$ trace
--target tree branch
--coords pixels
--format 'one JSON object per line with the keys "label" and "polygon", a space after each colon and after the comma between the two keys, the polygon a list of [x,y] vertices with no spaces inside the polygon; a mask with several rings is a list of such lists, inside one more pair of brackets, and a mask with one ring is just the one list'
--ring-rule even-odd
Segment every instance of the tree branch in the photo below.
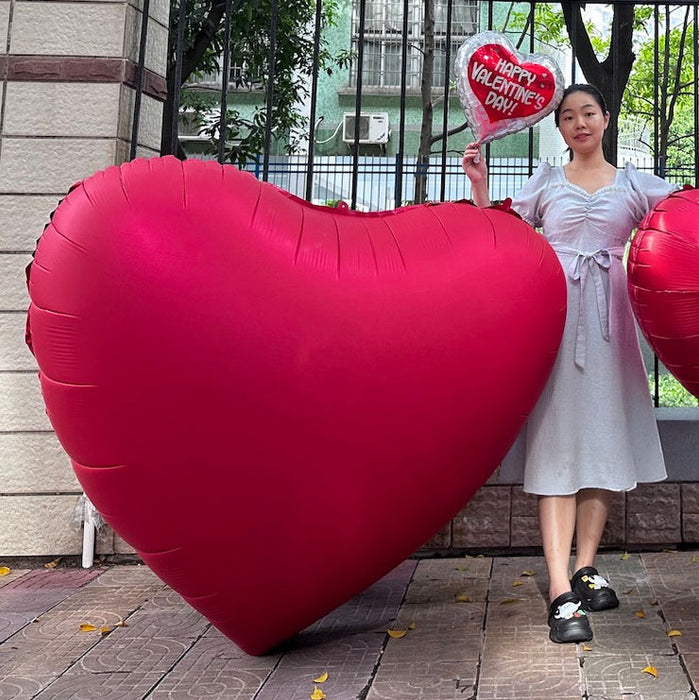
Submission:
{"label": "tree branch", "polygon": [[526,36],[530,26],[531,26],[533,31],[535,24],[535,8],[536,7],[532,6],[528,14],[527,19],[521,33],[519,38],[516,44],[516,48],[519,50]]}
{"label": "tree branch", "polygon": [[[226,0],[212,0],[210,8],[205,20],[200,30],[193,40],[191,45],[184,51],[182,62],[182,81],[180,85],[184,85],[199,63],[202,57],[214,39],[220,28],[225,16]],[[243,0],[234,0],[232,4],[232,14],[238,11],[243,4]]]}
{"label": "tree branch", "polygon": [[468,122],[464,122],[463,124],[447,131],[446,134],[442,133],[432,136],[430,140],[430,145],[442,140],[446,137],[452,136],[462,132],[469,126]]}
{"label": "tree branch", "polygon": [[577,1],[561,2],[561,6],[566,26],[573,49],[586,77],[590,81],[602,82],[590,73],[598,73],[600,69],[600,65],[589,37],[582,18],[581,7],[581,3]]}
{"label": "tree branch", "polygon": [[[668,108],[668,113],[669,123],[671,124],[674,118],[674,114],[677,102],[681,89],[681,71],[685,52],[684,51],[687,37],[689,22],[689,6],[687,6],[680,41],[675,72],[674,85],[674,90],[670,97]],[[669,45],[670,41],[669,32],[666,41]]]}

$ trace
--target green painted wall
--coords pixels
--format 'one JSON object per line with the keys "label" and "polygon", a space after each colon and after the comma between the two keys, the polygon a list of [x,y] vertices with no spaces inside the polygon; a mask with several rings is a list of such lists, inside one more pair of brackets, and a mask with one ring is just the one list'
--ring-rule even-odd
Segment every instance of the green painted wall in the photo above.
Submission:
{"label": "green painted wall", "polygon": [[[356,108],[356,93],[349,88],[349,70],[334,70],[332,75],[323,75],[319,83],[317,117],[323,117],[316,134],[316,143],[315,152],[320,155],[350,155],[352,145],[343,143],[341,127],[333,137],[343,118],[344,113],[354,113]],[[399,147],[400,97],[397,90],[390,95],[365,87],[362,92],[361,112],[388,112],[391,131],[390,142],[384,147],[377,145],[360,145],[360,155],[395,155]],[[405,122],[405,157],[417,155],[422,117],[422,107],[420,95],[407,95]],[[351,29],[352,0],[341,0],[340,20],[337,25],[326,30],[325,35],[331,51],[351,48]],[[527,156],[529,142],[528,133],[524,132],[491,143],[492,155],[497,156]],[[448,129],[453,129],[464,123],[464,114],[454,90],[449,94]],[[434,109],[433,124],[433,133],[441,133],[444,115],[443,89],[434,89],[433,94]],[[447,150],[449,155],[457,155],[472,138],[471,130],[467,129],[448,139]],[[502,25],[509,3],[493,3],[493,25],[495,29]],[[481,30],[487,29],[488,3],[483,1],[481,9]],[[441,140],[433,145],[433,151],[441,152],[442,146]],[[536,133],[534,147],[537,148]]]}

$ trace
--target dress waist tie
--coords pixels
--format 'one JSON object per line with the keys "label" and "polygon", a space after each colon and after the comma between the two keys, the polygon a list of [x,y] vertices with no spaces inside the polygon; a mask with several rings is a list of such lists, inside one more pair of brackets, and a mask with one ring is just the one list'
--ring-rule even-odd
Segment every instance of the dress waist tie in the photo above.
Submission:
{"label": "dress waist tie", "polygon": [[[585,365],[586,339],[584,328],[585,323],[584,308],[584,291],[587,281],[591,277],[595,287],[601,334],[604,340],[610,342],[610,313],[613,317],[611,306],[623,288],[624,280],[622,265],[616,265],[612,267],[612,259],[623,260],[624,246],[601,249],[588,253],[563,246],[552,245],[559,256],[573,257],[573,259],[566,272],[572,280],[580,283],[579,305],[574,357],[575,364],[582,369]],[[603,271],[609,274],[609,291],[608,296],[605,290],[603,278]],[[617,289],[617,285],[621,285],[621,289]]]}

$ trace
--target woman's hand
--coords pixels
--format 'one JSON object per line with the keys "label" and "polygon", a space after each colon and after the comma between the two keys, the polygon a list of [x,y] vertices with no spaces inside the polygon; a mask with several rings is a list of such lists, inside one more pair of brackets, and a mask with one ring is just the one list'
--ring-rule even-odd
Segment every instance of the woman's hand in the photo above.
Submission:
{"label": "woman's hand", "polygon": [[469,180],[474,184],[482,183],[487,181],[487,168],[481,152],[480,145],[476,142],[472,142],[467,145],[462,160],[462,167]]}
{"label": "woman's hand", "polygon": [[488,174],[486,165],[481,152],[480,145],[476,142],[467,144],[462,161],[462,166],[465,173],[471,182],[471,196],[474,203],[480,207],[486,207],[491,206],[488,189]]}

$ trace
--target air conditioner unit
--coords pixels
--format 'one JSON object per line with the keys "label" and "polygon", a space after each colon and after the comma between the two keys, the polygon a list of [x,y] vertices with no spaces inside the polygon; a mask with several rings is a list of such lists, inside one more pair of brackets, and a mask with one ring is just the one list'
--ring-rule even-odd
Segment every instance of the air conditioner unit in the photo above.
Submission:
{"label": "air conditioner unit", "polygon": [[[377,113],[362,113],[359,118],[358,139],[358,144],[386,144],[389,139],[389,124],[388,113],[384,112]],[[355,143],[356,125],[356,117],[354,113],[345,113],[343,120],[343,134],[342,138],[345,143]]]}

